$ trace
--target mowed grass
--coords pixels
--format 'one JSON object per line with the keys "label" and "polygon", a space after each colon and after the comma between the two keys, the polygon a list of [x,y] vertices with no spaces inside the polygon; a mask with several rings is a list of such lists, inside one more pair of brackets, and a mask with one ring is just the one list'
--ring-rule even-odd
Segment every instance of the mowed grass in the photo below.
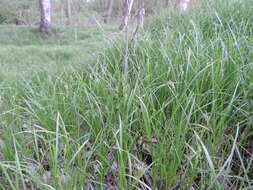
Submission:
{"label": "mowed grass", "polygon": [[[239,0],[235,1],[213,2],[205,6],[197,7],[184,14],[173,11],[149,20],[143,31],[133,38],[129,44],[129,79],[124,78],[122,71],[122,61],[124,57],[124,46],[122,41],[114,40],[114,47],[100,53],[96,60],[87,59],[88,54],[82,54],[82,50],[90,49],[98,53],[97,47],[112,45],[103,43],[101,34],[95,38],[89,37],[85,40],[74,41],[72,32],[67,33],[65,38],[59,37],[59,31],[52,37],[51,41],[43,39],[32,29],[16,28],[5,28],[4,38],[0,37],[1,41],[5,45],[1,47],[1,59],[5,60],[1,69],[1,77],[0,150],[0,189],[111,189],[188,189],[216,189],[220,190],[235,189],[249,190],[253,188],[253,133],[253,12],[251,0]],[[13,30],[19,37],[11,41],[12,36],[8,30]],[[92,43],[101,44],[93,48]],[[8,80],[18,78],[9,84]],[[7,50],[12,57],[3,52]]]}

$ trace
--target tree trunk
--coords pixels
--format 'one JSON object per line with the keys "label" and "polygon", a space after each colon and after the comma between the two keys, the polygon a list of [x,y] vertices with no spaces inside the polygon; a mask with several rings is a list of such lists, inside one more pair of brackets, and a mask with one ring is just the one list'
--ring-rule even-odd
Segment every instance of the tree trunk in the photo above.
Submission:
{"label": "tree trunk", "polygon": [[129,18],[130,20],[130,15],[133,4],[133,1],[135,0],[125,0],[123,10],[123,19],[121,24],[119,28],[121,30],[126,30],[128,26]]}
{"label": "tree trunk", "polygon": [[142,8],[138,10],[137,17],[138,21],[137,25],[138,29],[141,28],[139,29],[143,29],[144,23],[145,9],[146,8]]}
{"label": "tree trunk", "polygon": [[66,11],[67,21],[67,25],[71,25],[72,23],[72,15],[71,4],[71,0],[66,0]]}
{"label": "tree trunk", "polygon": [[180,9],[182,11],[186,11],[189,5],[190,0],[177,0],[176,3],[176,7]]}
{"label": "tree trunk", "polygon": [[129,80],[128,79],[128,56],[129,52],[128,51],[129,47],[128,36],[128,23],[131,15],[130,15],[134,0],[125,0],[123,10],[123,19],[121,24],[119,28],[121,30],[125,32],[125,51],[123,63],[122,67],[124,75],[125,81]]}
{"label": "tree trunk", "polygon": [[166,0],[165,7],[168,7],[170,4],[170,0]]}
{"label": "tree trunk", "polygon": [[40,0],[40,4],[41,18],[39,31],[46,37],[50,36],[51,34],[51,1],[49,0]]}
{"label": "tree trunk", "polygon": [[104,21],[107,25],[109,19],[110,19],[112,12],[113,8],[114,0],[108,0],[108,2],[105,16],[104,17]]}

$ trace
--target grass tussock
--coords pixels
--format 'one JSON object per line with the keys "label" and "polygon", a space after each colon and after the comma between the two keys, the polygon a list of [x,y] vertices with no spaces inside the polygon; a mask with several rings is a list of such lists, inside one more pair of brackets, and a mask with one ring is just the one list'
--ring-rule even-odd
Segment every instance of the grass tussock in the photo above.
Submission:
{"label": "grass tussock", "polygon": [[[15,82],[10,85],[2,83],[0,98],[0,127],[0,189],[130,189],[245,189],[251,189],[253,185],[253,151],[252,147],[253,137],[252,131],[253,103],[253,16],[252,2],[248,0],[236,0],[206,4],[195,8],[186,13],[171,12],[163,16],[150,19],[144,30],[132,39],[129,50],[129,80],[124,80],[121,67],[124,49],[122,43],[118,43],[100,56],[96,63],[74,69],[72,73],[62,72],[55,74],[41,70],[22,81]],[[60,51],[66,53],[66,49]]]}

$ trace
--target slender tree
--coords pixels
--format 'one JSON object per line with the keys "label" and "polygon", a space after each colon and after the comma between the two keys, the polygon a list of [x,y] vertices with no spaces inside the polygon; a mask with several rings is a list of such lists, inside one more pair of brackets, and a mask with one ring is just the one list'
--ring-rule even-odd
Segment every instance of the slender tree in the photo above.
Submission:
{"label": "slender tree", "polygon": [[186,11],[189,5],[190,0],[177,0],[176,3],[176,7],[180,9],[182,11]]}
{"label": "slender tree", "polygon": [[46,37],[50,36],[51,34],[51,0],[39,0],[40,2],[41,19],[40,24],[39,31]]}
{"label": "slender tree", "polygon": [[122,67],[124,75],[125,80],[127,81],[128,77],[128,50],[129,46],[128,41],[128,27],[129,21],[131,14],[130,15],[133,4],[133,1],[135,0],[125,0],[123,10],[123,17],[122,22],[119,28],[121,30],[125,32],[125,53]]}
{"label": "slender tree", "polygon": [[165,7],[168,7],[170,4],[171,3],[170,0],[165,0]]}
{"label": "slender tree", "polygon": [[131,15],[130,15],[132,8],[134,0],[125,0],[124,2],[123,13],[123,17],[122,22],[119,28],[121,30],[125,30],[127,29],[129,20]]}
{"label": "slender tree", "polygon": [[113,8],[114,0],[108,0],[108,2],[105,15],[104,16],[104,22],[107,23],[108,23],[108,21],[111,17],[112,12]]}
{"label": "slender tree", "polygon": [[145,12],[145,8],[142,8],[138,10],[137,15],[138,22],[137,25],[138,28],[142,29],[144,25],[144,20]]}
{"label": "slender tree", "polygon": [[71,0],[66,0],[66,11],[67,21],[67,25],[71,25],[72,23],[72,11],[71,4],[72,4]]}

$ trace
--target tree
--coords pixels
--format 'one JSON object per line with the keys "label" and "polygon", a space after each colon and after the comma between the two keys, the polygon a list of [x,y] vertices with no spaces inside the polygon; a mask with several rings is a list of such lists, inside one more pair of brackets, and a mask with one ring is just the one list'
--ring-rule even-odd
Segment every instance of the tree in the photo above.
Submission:
{"label": "tree", "polygon": [[38,0],[40,1],[40,5],[41,17],[39,31],[46,37],[50,36],[51,34],[51,0]]}
{"label": "tree", "polygon": [[71,4],[71,0],[66,0],[66,11],[67,21],[67,25],[71,25],[72,23],[72,15]]}
{"label": "tree", "polygon": [[170,4],[170,0],[165,0],[165,7],[168,7]]}
{"label": "tree", "polygon": [[138,22],[137,25],[138,28],[142,29],[144,25],[144,20],[145,12],[145,8],[142,8],[138,10],[137,15]]}
{"label": "tree", "polygon": [[182,11],[186,11],[188,7],[190,0],[177,0],[176,3],[176,7],[177,7]]}
{"label": "tree", "polygon": [[106,10],[106,14],[104,16],[104,22],[107,23],[108,23],[108,21],[110,18],[112,13],[114,0],[108,0],[108,2]]}
{"label": "tree", "polygon": [[130,18],[130,14],[132,9],[133,3],[134,0],[125,0],[124,2],[123,13],[123,17],[122,22],[119,28],[121,30],[126,30],[128,26],[128,23]]}
{"label": "tree", "polygon": [[123,17],[122,22],[119,28],[121,30],[125,32],[125,50],[123,63],[122,67],[124,75],[125,80],[129,79],[128,78],[128,47],[128,23],[131,15],[130,15],[134,0],[125,0],[124,2],[123,13]]}

